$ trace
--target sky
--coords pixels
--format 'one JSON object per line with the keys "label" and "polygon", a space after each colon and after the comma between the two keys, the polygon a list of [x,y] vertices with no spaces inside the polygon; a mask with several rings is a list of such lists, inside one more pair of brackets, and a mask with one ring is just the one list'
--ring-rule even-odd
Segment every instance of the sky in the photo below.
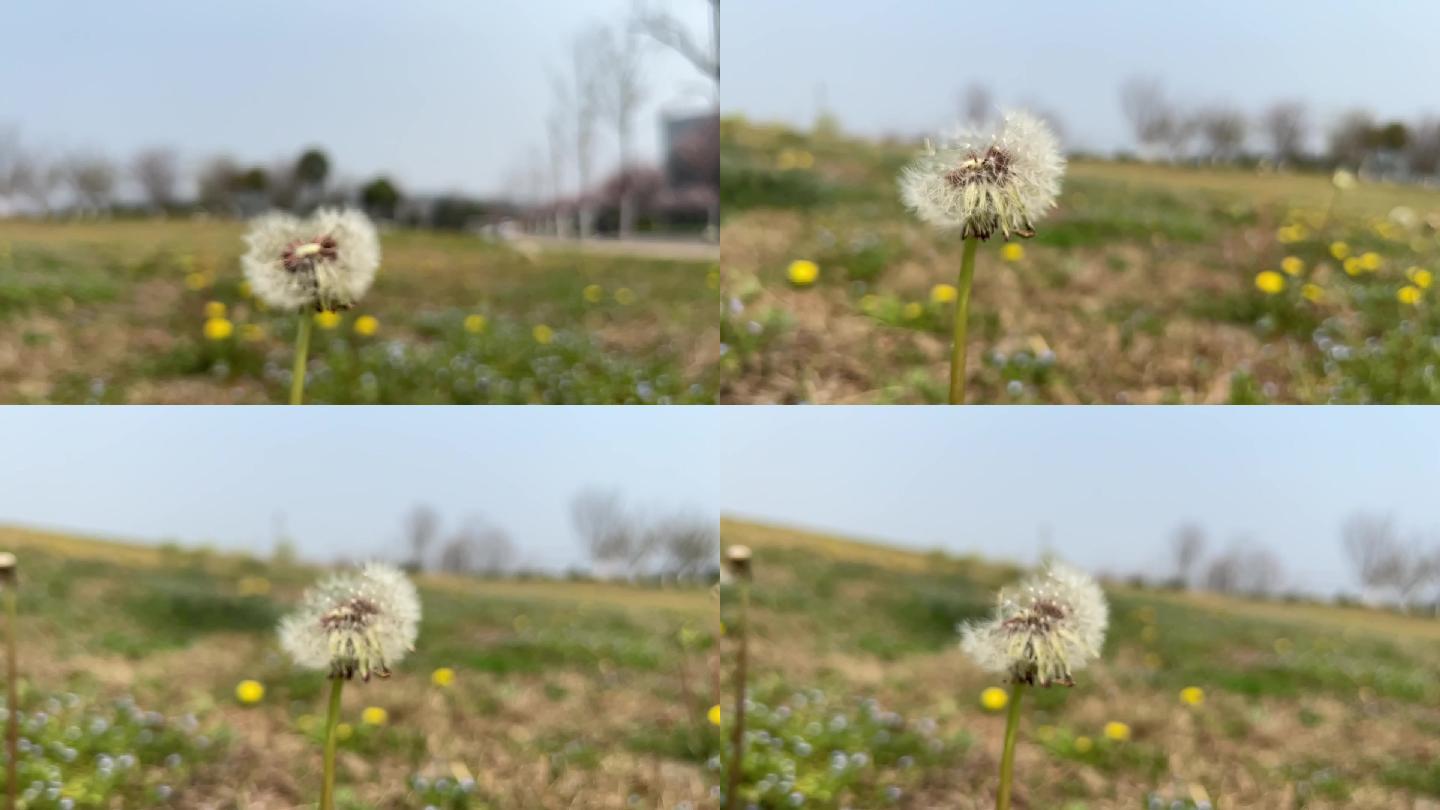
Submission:
{"label": "sky", "polygon": [[[387,172],[409,191],[488,194],[503,191],[526,167],[533,149],[545,150],[545,118],[551,106],[551,72],[569,71],[571,44],[579,32],[596,23],[616,23],[630,15],[634,0],[418,0],[400,3],[381,0],[254,0],[242,3],[147,0],[142,3],[60,3],[38,0],[0,2],[0,129],[15,127],[24,143],[56,152],[99,151],[118,158],[155,144],[173,146],[194,163],[219,152],[266,165],[317,143],[329,151],[334,169],[357,180]],[[646,40],[647,101],[635,118],[636,153],[653,158],[658,153],[660,109],[707,109],[713,102],[714,87],[679,57]],[[670,11],[709,41],[709,6],[699,0],[648,0]],[[600,168],[615,165],[615,138],[602,131],[597,150]]]}
{"label": "sky", "polygon": [[827,406],[778,408],[722,408],[715,429],[724,433],[719,466],[722,510],[727,514],[899,545],[1035,563],[1046,546],[1061,557],[1095,572],[1164,574],[1170,572],[1168,543],[1181,522],[1193,521],[1205,530],[1212,550],[1225,550],[1238,537],[1249,537],[1282,559],[1288,589],[1314,593],[1359,592],[1340,548],[1340,525],[1358,511],[1391,516],[1405,532],[1440,530],[1440,410],[1392,407],[1139,408],[1135,407],[888,408]]}
{"label": "sky", "polygon": [[377,408],[117,407],[79,408],[15,407],[0,409],[0,524],[20,524],[149,543],[168,541],[263,553],[273,549],[277,514],[304,558],[320,561],[399,556],[402,518],[418,502],[434,506],[450,529],[472,514],[508,531],[525,566],[561,570],[585,561],[570,522],[569,504],[576,491],[593,488],[619,491],[634,508],[658,515],[680,513],[718,520],[717,436],[707,428],[704,408],[577,407]]}
{"label": "sky", "polygon": [[847,130],[863,134],[912,134],[948,130],[955,122],[959,92],[973,81],[988,86],[999,104],[1052,110],[1062,120],[1070,147],[1104,151],[1133,145],[1120,107],[1118,87],[1131,76],[1160,79],[1174,100],[1197,106],[1227,101],[1252,114],[1279,98],[1305,101],[1315,123],[1327,123],[1352,106],[1407,120],[1425,113],[1440,113],[1440,100],[1424,90],[1440,72],[1440,50],[1434,47],[1434,32],[1440,29],[1440,4],[1424,0],[1218,0],[1201,3],[1159,3],[1143,0],[1078,3],[1067,0],[1036,0],[1018,5],[968,0],[908,0],[899,4],[866,0],[730,0],[724,7],[722,110],[761,119],[810,125],[820,107],[833,111]]}

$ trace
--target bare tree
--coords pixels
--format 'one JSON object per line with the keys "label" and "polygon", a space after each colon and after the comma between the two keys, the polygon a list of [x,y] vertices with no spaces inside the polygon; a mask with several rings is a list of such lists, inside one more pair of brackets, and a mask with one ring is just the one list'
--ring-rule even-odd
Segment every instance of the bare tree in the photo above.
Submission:
{"label": "bare tree", "polygon": [[571,502],[571,516],[573,525],[584,543],[593,563],[598,567],[611,567],[628,562],[632,552],[636,530],[633,519],[623,505],[620,495],[615,491],[589,490],[578,493]]}
{"label": "bare tree", "polygon": [[516,555],[516,549],[508,534],[482,517],[476,516],[466,520],[445,543],[439,555],[440,569],[448,573],[463,574],[481,574],[487,576],[501,576],[511,571]]}
{"label": "bare tree", "polygon": [[[600,109],[615,131],[621,172],[629,167],[632,132],[634,116],[645,96],[642,73],[641,52],[636,46],[628,29],[617,34],[607,27],[600,27],[593,40],[597,96]],[[628,186],[621,190],[619,210],[619,237],[626,238],[633,235],[636,217],[635,202]]]}
{"label": "bare tree", "polygon": [[1247,124],[1245,117],[1239,110],[1223,105],[1218,105],[1202,111],[1197,115],[1199,131],[1207,146],[1209,158],[1213,162],[1229,163],[1238,158],[1246,138]]}
{"label": "bare tree", "polygon": [[1175,116],[1166,100],[1161,86],[1157,80],[1146,78],[1132,78],[1123,85],[1120,91],[1122,110],[1129,121],[1135,138],[1142,150],[1154,152],[1169,144],[1175,128]]}
{"label": "bare tree", "polygon": [[720,22],[719,0],[703,0],[710,5],[711,19],[709,42],[702,45],[696,36],[669,12],[641,3],[636,7],[635,24],[639,30],[688,61],[696,69],[712,81],[718,90],[720,79],[720,54],[719,50]]}
{"label": "bare tree", "polygon": [[569,94],[577,173],[579,210],[578,214],[579,235],[582,240],[593,234],[595,218],[591,189],[596,131],[600,112],[599,90],[594,65],[599,38],[606,36],[602,27],[588,30],[577,38],[572,48],[572,83]]}
{"label": "bare tree", "polygon": [[960,101],[961,121],[967,126],[978,128],[988,123],[995,111],[993,97],[988,89],[982,84],[978,82],[973,82],[963,91]]}
{"label": "bare tree", "polygon": [[76,154],[67,159],[64,167],[66,180],[72,189],[79,207],[93,213],[105,212],[110,208],[117,180],[117,172],[114,165],[106,158],[97,154]]}
{"label": "bare tree", "polygon": [[1396,531],[1391,518],[1356,513],[1343,524],[1341,532],[1343,548],[1362,587],[1368,596],[1373,596],[1376,591],[1387,587],[1396,580],[1400,564],[1400,551]]}
{"label": "bare tree", "polygon": [[1206,567],[1203,579],[1204,589],[1217,593],[1233,593],[1238,592],[1241,580],[1243,561],[1234,549],[1214,557]]}
{"label": "bare tree", "polygon": [[1164,124],[1164,133],[1163,140],[1169,160],[1176,163],[1183,160],[1190,154],[1190,145],[1200,132],[1200,122],[1197,116],[1177,110],[1168,111]]}
{"label": "bare tree", "polygon": [[199,204],[207,210],[218,214],[233,215],[238,213],[235,194],[238,189],[241,172],[239,167],[231,158],[222,155],[214,157],[205,162],[197,174],[197,195]]}
{"label": "bare tree", "polygon": [[1329,132],[1329,156],[1338,164],[1359,169],[1371,151],[1377,129],[1374,118],[1369,112],[1362,110],[1352,110],[1342,117]]}
{"label": "bare tree", "polygon": [[659,536],[658,544],[664,552],[663,567],[667,574],[677,580],[695,579],[718,567],[719,547],[718,528],[714,520],[692,515],[677,515],[656,523],[652,530]]}
{"label": "bare tree", "polygon": [[1280,164],[1292,163],[1302,158],[1306,139],[1308,126],[1306,109],[1303,104],[1297,101],[1284,101],[1273,104],[1262,114],[1259,125],[1268,140],[1271,154],[1275,161]]}
{"label": "bare tree", "polygon": [[1412,127],[1406,151],[1406,157],[1410,171],[1420,177],[1433,178],[1440,174],[1440,119],[1429,117],[1418,122]]}
{"label": "bare tree", "polygon": [[52,210],[53,199],[57,191],[65,184],[67,177],[64,166],[50,162],[44,157],[35,153],[22,150],[16,154],[11,167],[9,184],[13,195],[26,200],[44,215],[49,215]]}
{"label": "bare tree", "polygon": [[172,207],[176,200],[176,189],[179,179],[178,161],[174,150],[162,147],[154,147],[143,151],[136,155],[131,167],[131,173],[153,208],[162,212]]}
{"label": "bare tree", "polygon": [[427,565],[429,549],[439,533],[440,517],[432,507],[418,503],[407,515],[404,521],[405,540],[410,549],[411,563],[415,571],[424,570]]}
{"label": "bare tree", "polygon": [[1206,542],[1203,530],[1196,524],[1188,523],[1179,527],[1171,542],[1176,569],[1176,578],[1183,588],[1192,584],[1195,568],[1204,553]]}

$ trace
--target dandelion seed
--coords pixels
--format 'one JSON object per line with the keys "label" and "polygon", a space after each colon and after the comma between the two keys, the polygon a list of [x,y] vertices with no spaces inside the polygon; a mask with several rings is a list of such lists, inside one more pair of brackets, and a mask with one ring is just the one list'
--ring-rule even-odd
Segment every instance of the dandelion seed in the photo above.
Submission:
{"label": "dandelion seed", "polygon": [[1256,275],[1254,282],[1257,289],[1268,295],[1274,295],[1283,291],[1286,285],[1285,277],[1279,273],[1274,271],[1262,271]]}
{"label": "dandelion seed", "polygon": [[1035,224],[1054,206],[1065,164],[1053,133],[1041,119],[1019,110],[1004,115],[998,128],[988,132],[963,132],[935,147],[929,145],[925,153],[902,172],[899,182],[901,199],[922,221],[937,227],[960,230],[962,236],[986,239],[998,233],[1008,240],[1011,236],[1033,236]]}
{"label": "dandelion seed", "polygon": [[236,697],[242,704],[251,705],[255,704],[261,701],[265,694],[265,689],[262,683],[255,680],[243,680],[236,686],[235,693]]}
{"label": "dandelion seed", "polygon": [[1108,622],[1108,608],[1101,588],[1087,574],[1063,565],[1056,565],[1010,589],[1002,590],[998,597],[995,616],[987,622],[967,624],[962,631],[962,649],[985,671],[1007,675],[1016,683],[1045,687],[1074,684],[1073,674],[1098,656],[1104,640]]}
{"label": "dandelion seed", "polygon": [[312,669],[328,669],[331,678],[348,680],[358,675],[367,682],[371,676],[388,677],[392,666],[413,649],[420,618],[420,602],[415,588],[402,572],[389,565],[374,563],[363,566],[359,571],[332,575],[305,593],[301,607],[282,621],[279,629],[281,645],[298,665]]}
{"label": "dandelion seed", "polygon": [[433,685],[444,688],[453,685],[455,678],[455,673],[453,669],[448,667],[441,667],[432,672],[431,680]]}
{"label": "dandelion seed", "polygon": [[249,249],[241,260],[245,276],[256,296],[272,307],[289,310],[306,308],[321,312],[349,309],[362,297],[372,284],[380,263],[381,253],[378,235],[369,218],[355,210],[333,210],[325,209],[304,220],[279,212],[263,215],[253,222],[245,238]]}
{"label": "dandelion seed", "polygon": [[203,334],[206,339],[212,341],[220,341],[229,338],[233,332],[233,325],[229,320],[223,318],[211,318],[206,321],[203,326]]}
{"label": "dandelion seed", "polygon": [[809,286],[817,281],[820,271],[818,266],[815,262],[807,260],[795,260],[790,263],[787,269],[787,278],[792,285],[799,287]]}
{"label": "dandelion seed", "polygon": [[1105,724],[1103,732],[1107,739],[1117,742],[1124,742],[1129,740],[1131,736],[1131,730],[1129,726],[1122,722],[1112,721]]}

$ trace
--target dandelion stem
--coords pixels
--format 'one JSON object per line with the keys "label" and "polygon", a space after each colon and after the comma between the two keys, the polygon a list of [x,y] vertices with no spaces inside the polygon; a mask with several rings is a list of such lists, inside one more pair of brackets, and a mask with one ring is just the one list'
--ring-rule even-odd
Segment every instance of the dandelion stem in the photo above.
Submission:
{"label": "dandelion stem", "polygon": [[324,744],[323,779],[319,810],[334,810],[335,761],[337,744],[337,728],[340,711],[341,695],[344,679],[340,678],[332,678]]}
{"label": "dandelion stem", "polygon": [[301,312],[296,342],[296,346],[289,405],[302,405],[305,381],[307,357],[310,339],[312,319],[308,313]]}
{"label": "dandelion stem", "polygon": [[1010,806],[1014,759],[1014,749],[1018,731],[1023,684],[1017,680],[1012,685],[1000,770],[1000,781],[996,803],[997,810],[1009,810]]}
{"label": "dandelion stem", "polygon": [[978,241],[976,237],[969,237],[964,240],[964,245],[958,283],[958,291],[954,325],[954,342],[952,348],[950,371],[949,404],[963,404],[965,400],[966,341],[970,295],[973,278]]}
{"label": "dandelion stem", "polygon": [[738,793],[743,771],[746,686],[748,663],[748,638],[749,582],[742,578],[736,583],[740,594],[740,614],[737,629],[738,648],[735,675],[735,687],[734,724],[732,728],[731,755],[726,791],[726,810],[732,810],[740,805]]}
{"label": "dandelion stem", "polygon": [[18,784],[18,720],[19,714],[18,691],[18,660],[16,634],[17,616],[17,585],[13,578],[5,587],[7,666],[7,701],[6,738],[7,760],[7,810],[15,810]]}

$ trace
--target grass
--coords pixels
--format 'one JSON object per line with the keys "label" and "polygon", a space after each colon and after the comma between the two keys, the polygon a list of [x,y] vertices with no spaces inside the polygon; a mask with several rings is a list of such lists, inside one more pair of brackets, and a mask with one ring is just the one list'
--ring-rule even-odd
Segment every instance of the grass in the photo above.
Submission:
{"label": "grass", "polygon": [[[491,582],[442,574],[418,578],[425,612],[417,648],[388,679],[345,689],[337,808],[436,806],[459,810],[520,807],[669,808],[706,798],[705,764],[719,749],[704,713],[713,701],[705,674],[713,635],[713,598],[702,590],[543,580]],[[173,545],[145,546],[0,526],[0,547],[16,552],[21,564],[22,734],[40,747],[22,762],[22,789],[39,782],[31,807],[99,807],[298,806],[316,797],[326,684],[322,673],[298,670],[279,651],[274,625],[319,573],[311,568]],[[257,705],[242,705],[234,690],[247,678],[264,684],[264,698]],[[369,705],[386,709],[386,723],[368,726],[360,717]],[[431,673],[444,666],[456,671],[453,686],[432,685]],[[112,767],[96,770],[102,754]]]}
{"label": "grass", "polygon": [[[1440,757],[1440,686],[1432,675],[1440,664],[1436,620],[1314,603],[1281,603],[1107,585],[1113,620],[1103,656],[1071,689],[1027,690],[1016,765],[1016,805],[1070,810],[1147,807],[1406,807],[1440,797],[1434,764]],[[977,669],[959,651],[955,624],[987,614],[996,588],[1022,573],[1009,566],[728,519],[722,523],[722,541],[753,548],[752,681],[761,708],[748,760],[746,797],[764,809],[803,806],[867,808],[953,806],[956,796],[979,797],[965,807],[986,807],[994,795],[1004,713],[982,708],[980,694],[1001,680]],[[1130,727],[1129,740],[1107,739],[1104,726],[1115,721]],[[1186,705],[1179,694],[1190,686],[1204,690],[1200,706]]]}
{"label": "grass", "polygon": [[[306,401],[338,403],[713,403],[717,385],[714,324],[718,278],[712,263],[514,248],[465,235],[396,230],[383,234],[384,264],[376,284],[358,308],[314,335]],[[199,403],[282,402],[287,399],[296,317],[266,311],[247,294],[239,268],[243,224],[203,220],[71,222],[0,221],[0,340],[14,348],[0,357],[0,402],[160,402]],[[232,334],[214,341],[203,333],[208,313],[222,309]],[[362,316],[378,318],[378,330],[368,335],[355,327]]]}
{"label": "grass", "polygon": [[[970,319],[970,401],[1006,403],[1440,402],[1440,314],[1433,279],[1440,277],[1440,193],[1424,188],[1366,183],[1338,195],[1326,175],[1078,160],[1069,167],[1058,207],[1014,261],[1002,260],[998,243],[981,246]],[[894,176],[916,151],[913,145],[803,132],[731,118],[722,125],[723,275],[722,402],[916,403],[944,402],[952,304],[930,298],[935,284],[953,284],[960,258],[960,240],[921,226],[899,203]],[[1279,270],[1287,256],[1299,261],[1280,292],[1269,294],[1256,287],[1258,273]],[[786,267],[795,259],[815,260],[822,270],[816,283],[798,287],[787,280]],[[1343,242],[1352,258],[1374,253],[1371,265],[1348,267],[1330,252],[1332,243]],[[1420,290],[1418,303],[1402,303],[1398,293],[1409,285]],[[1429,288],[1416,283],[1418,270],[1428,272]]]}

